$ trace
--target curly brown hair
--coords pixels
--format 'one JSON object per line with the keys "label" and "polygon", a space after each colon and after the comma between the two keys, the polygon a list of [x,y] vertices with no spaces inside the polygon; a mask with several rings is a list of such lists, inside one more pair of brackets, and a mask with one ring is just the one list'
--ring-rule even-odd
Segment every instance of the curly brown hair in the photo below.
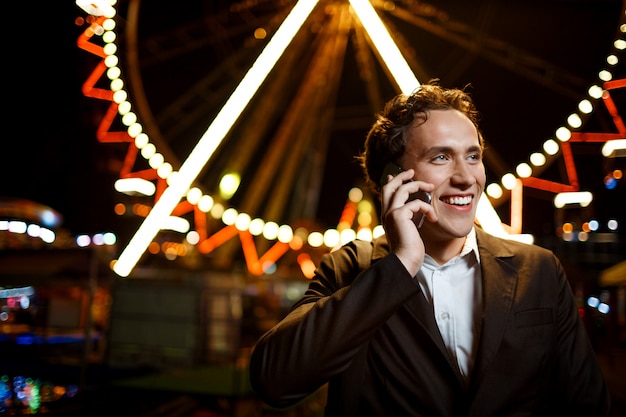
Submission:
{"label": "curly brown hair", "polygon": [[438,79],[432,79],[427,83],[423,84],[410,95],[401,94],[396,96],[385,104],[383,111],[377,115],[377,119],[370,129],[365,140],[363,152],[357,156],[367,183],[377,194],[381,191],[379,181],[383,173],[384,166],[391,161],[396,162],[405,152],[407,132],[414,122],[423,123],[428,119],[428,112],[432,110],[455,109],[465,114],[476,127],[479,135],[480,146],[484,148],[484,141],[478,124],[479,114],[471,97],[465,90],[440,87]]}

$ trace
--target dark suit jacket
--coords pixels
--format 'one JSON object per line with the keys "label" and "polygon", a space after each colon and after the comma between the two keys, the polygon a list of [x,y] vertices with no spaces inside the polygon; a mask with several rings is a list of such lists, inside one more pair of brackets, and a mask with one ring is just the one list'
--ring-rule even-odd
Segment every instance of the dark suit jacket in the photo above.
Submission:
{"label": "dark suit jacket", "polygon": [[250,359],[251,386],[268,404],[279,408],[295,404],[328,382],[327,416],[476,416],[606,416],[609,412],[609,394],[561,264],[552,252],[537,246],[496,238],[476,228],[483,279],[484,310],[478,354],[469,387],[464,385],[455,362],[448,353],[433,316],[432,307],[426,300],[416,280],[411,277],[395,255],[388,256],[388,246],[384,237],[374,242],[353,242],[324,257],[304,296],[282,321],[260,338]]}

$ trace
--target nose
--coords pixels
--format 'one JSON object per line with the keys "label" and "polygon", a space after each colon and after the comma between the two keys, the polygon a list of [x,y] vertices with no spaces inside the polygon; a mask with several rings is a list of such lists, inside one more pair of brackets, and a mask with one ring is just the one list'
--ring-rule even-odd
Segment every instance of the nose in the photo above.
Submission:
{"label": "nose", "polygon": [[459,161],[454,164],[454,171],[451,180],[454,185],[470,186],[476,182],[476,178],[473,171],[472,167],[465,161]]}

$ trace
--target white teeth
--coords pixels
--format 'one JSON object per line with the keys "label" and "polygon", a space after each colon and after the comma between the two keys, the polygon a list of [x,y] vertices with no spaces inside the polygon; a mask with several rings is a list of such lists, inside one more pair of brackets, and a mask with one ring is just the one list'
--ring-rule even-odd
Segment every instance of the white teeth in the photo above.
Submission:
{"label": "white teeth", "polygon": [[470,204],[472,200],[472,196],[468,196],[464,197],[454,197],[450,198],[442,199],[445,203],[456,205],[466,205]]}

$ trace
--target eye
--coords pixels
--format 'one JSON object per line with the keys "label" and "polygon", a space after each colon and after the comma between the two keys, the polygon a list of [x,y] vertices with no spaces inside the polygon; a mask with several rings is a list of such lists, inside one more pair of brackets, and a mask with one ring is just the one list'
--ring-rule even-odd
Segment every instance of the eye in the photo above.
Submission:
{"label": "eye", "polygon": [[477,161],[477,162],[482,160],[482,154],[478,152],[469,155],[468,158],[469,159],[473,161]]}

